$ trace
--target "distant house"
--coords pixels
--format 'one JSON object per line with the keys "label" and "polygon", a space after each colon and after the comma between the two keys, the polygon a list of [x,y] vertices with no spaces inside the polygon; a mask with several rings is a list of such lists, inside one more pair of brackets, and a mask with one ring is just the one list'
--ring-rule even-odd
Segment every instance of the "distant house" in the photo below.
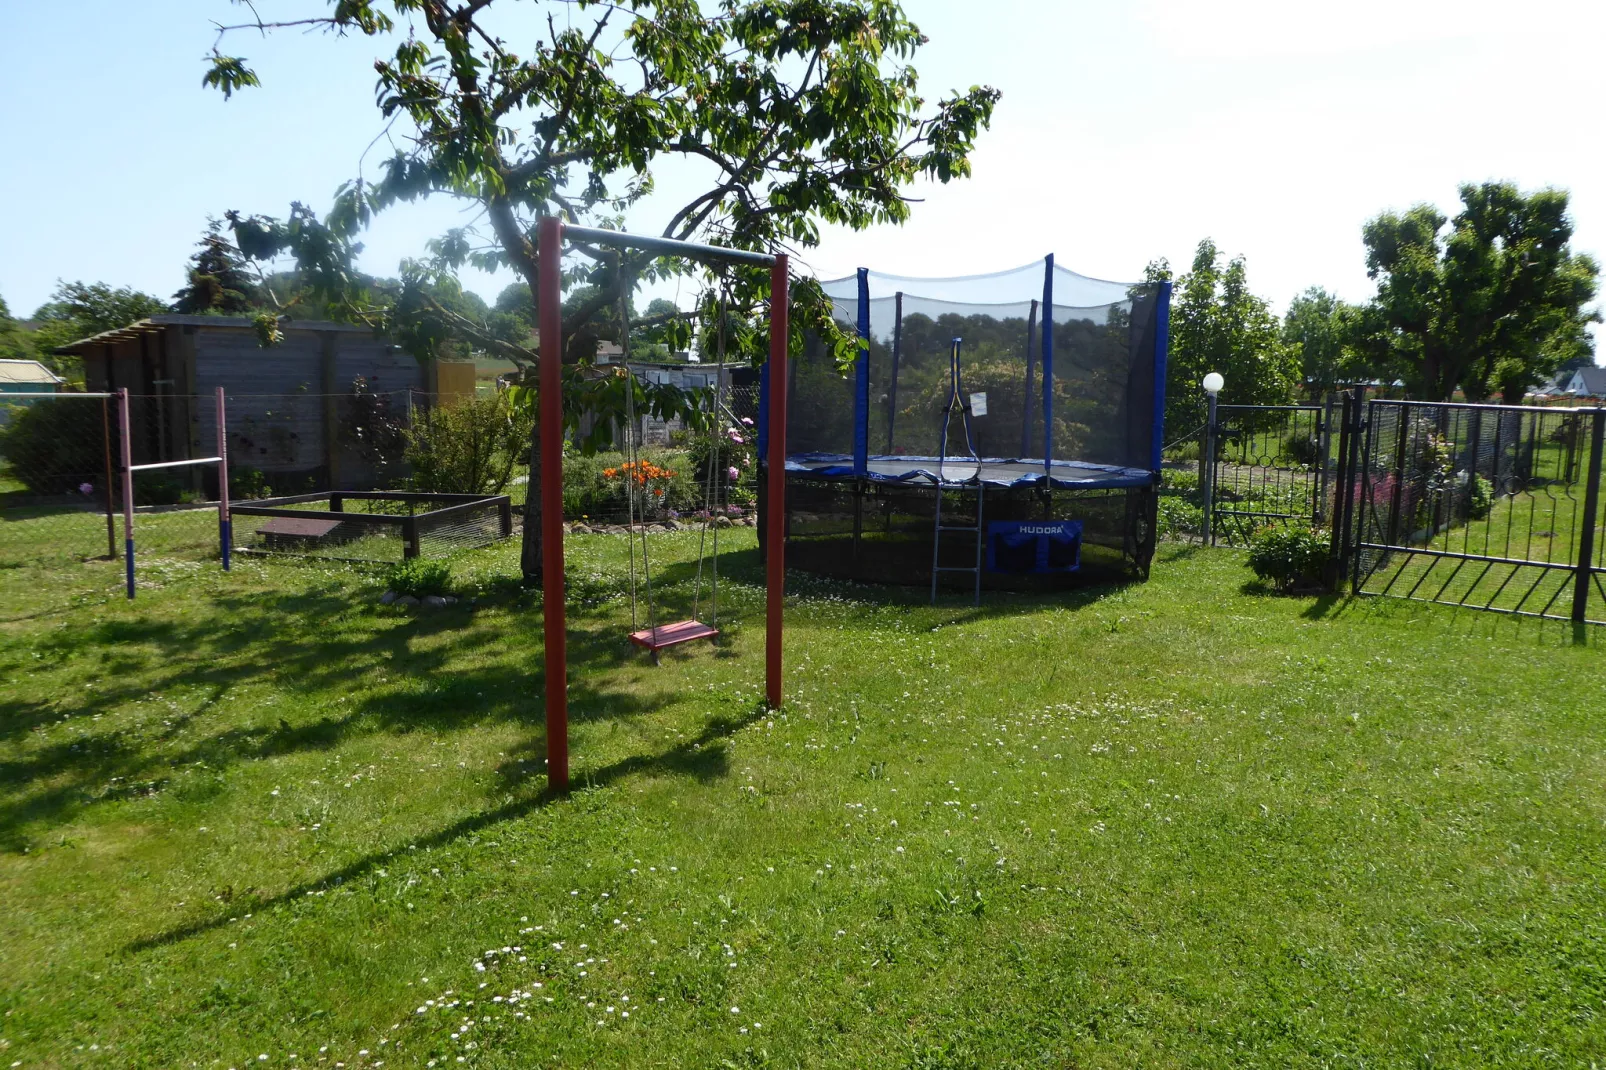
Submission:
{"label": "distant house", "polygon": [[1606,367],[1595,366],[1575,370],[1563,388],[1564,392],[1583,397],[1606,398]]}
{"label": "distant house", "polygon": [[9,416],[8,394],[11,405],[27,403],[15,395],[59,392],[65,381],[38,361],[21,359],[0,359],[0,426],[4,426]]}
{"label": "distant house", "polygon": [[212,394],[223,385],[229,398],[227,413],[231,467],[247,466],[272,474],[275,490],[358,489],[375,485],[383,476],[346,443],[340,427],[350,411],[352,382],[360,377],[394,409],[405,410],[434,393],[433,370],[367,328],[338,323],[281,321],[282,343],[261,347],[250,319],[239,317],[159,315],[61,347],[57,352],[81,358],[87,391],[130,390],[134,463],[205,457],[215,452],[216,428]]}
{"label": "distant house", "polygon": [[21,359],[0,359],[0,394],[15,393],[55,393],[66,382],[38,361]]}

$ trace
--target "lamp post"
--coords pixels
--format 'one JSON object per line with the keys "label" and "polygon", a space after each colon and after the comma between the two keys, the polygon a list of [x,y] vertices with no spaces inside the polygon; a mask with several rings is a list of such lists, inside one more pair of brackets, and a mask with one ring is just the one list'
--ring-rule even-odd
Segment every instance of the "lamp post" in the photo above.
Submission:
{"label": "lamp post", "polygon": [[1200,483],[1203,502],[1202,533],[1205,543],[1212,545],[1214,540],[1213,519],[1213,503],[1216,447],[1218,394],[1224,385],[1224,377],[1219,372],[1210,372],[1204,376],[1201,384],[1207,396],[1207,419],[1200,459]]}

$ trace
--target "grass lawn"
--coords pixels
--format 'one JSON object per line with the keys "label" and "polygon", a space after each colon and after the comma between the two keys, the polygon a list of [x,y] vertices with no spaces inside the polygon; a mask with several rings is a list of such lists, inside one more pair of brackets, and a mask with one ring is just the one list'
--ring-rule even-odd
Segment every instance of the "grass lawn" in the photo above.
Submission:
{"label": "grass lawn", "polygon": [[[1272,598],[1241,589],[1248,574],[1234,551],[1163,549],[1150,583],[1051,600],[991,595],[985,608],[923,606],[919,593],[795,580],[788,610],[788,707],[762,712],[762,596],[750,532],[737,532],[720,598],[727,643],[677,651],[657,670],[627,647],[622,538],[570,539],[574,794],[554,801],[543,795],[539,602],[513,585],[515,545],[458,559],[457,581],[481,601],[421,615],[378,605],[372,574],[256,561],[179,570],[121,602],[115,561],[80,565],[73,597],[9,579],[0,644],[0,1066],[214,1067],[859,1066],[1582,1066],[1606,1053],[1606,681],[1599,633],[1410,603]],[[663,535],[653,547],[670,600],[685,596],[695,535]]]}

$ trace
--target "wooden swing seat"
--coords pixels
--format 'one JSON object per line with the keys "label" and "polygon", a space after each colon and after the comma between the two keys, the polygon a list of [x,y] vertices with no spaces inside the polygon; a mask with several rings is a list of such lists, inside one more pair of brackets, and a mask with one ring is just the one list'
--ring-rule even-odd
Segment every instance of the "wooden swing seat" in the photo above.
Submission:
{"label": "wooden swing seat", "polygon": [[720,633],[717,629],[694,619],[690,619],[630,633],[629,641],[656,654],[660,650],[677,645],[702,639],[713,639]]}

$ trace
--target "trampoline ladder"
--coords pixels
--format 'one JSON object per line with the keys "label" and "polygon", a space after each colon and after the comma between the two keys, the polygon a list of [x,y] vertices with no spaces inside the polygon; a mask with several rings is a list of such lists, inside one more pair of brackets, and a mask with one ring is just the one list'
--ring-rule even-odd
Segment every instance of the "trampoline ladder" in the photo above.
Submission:
{"label": "trampoline ladder", "polygon": [[[934,526],[931,604],[936,605],[939,579],[942,572],[968,572],[974,574],[973,604],[979,608],[984,536],[984,485],[978,481],[976,485],[977,495],[977,505],[974,525],[944,525],[942,515],[943,489],[939,484],[937,492]],[[944,531],[971,532],[975,538],[975,559],[973,566],[939,566],[941,536]]]}

